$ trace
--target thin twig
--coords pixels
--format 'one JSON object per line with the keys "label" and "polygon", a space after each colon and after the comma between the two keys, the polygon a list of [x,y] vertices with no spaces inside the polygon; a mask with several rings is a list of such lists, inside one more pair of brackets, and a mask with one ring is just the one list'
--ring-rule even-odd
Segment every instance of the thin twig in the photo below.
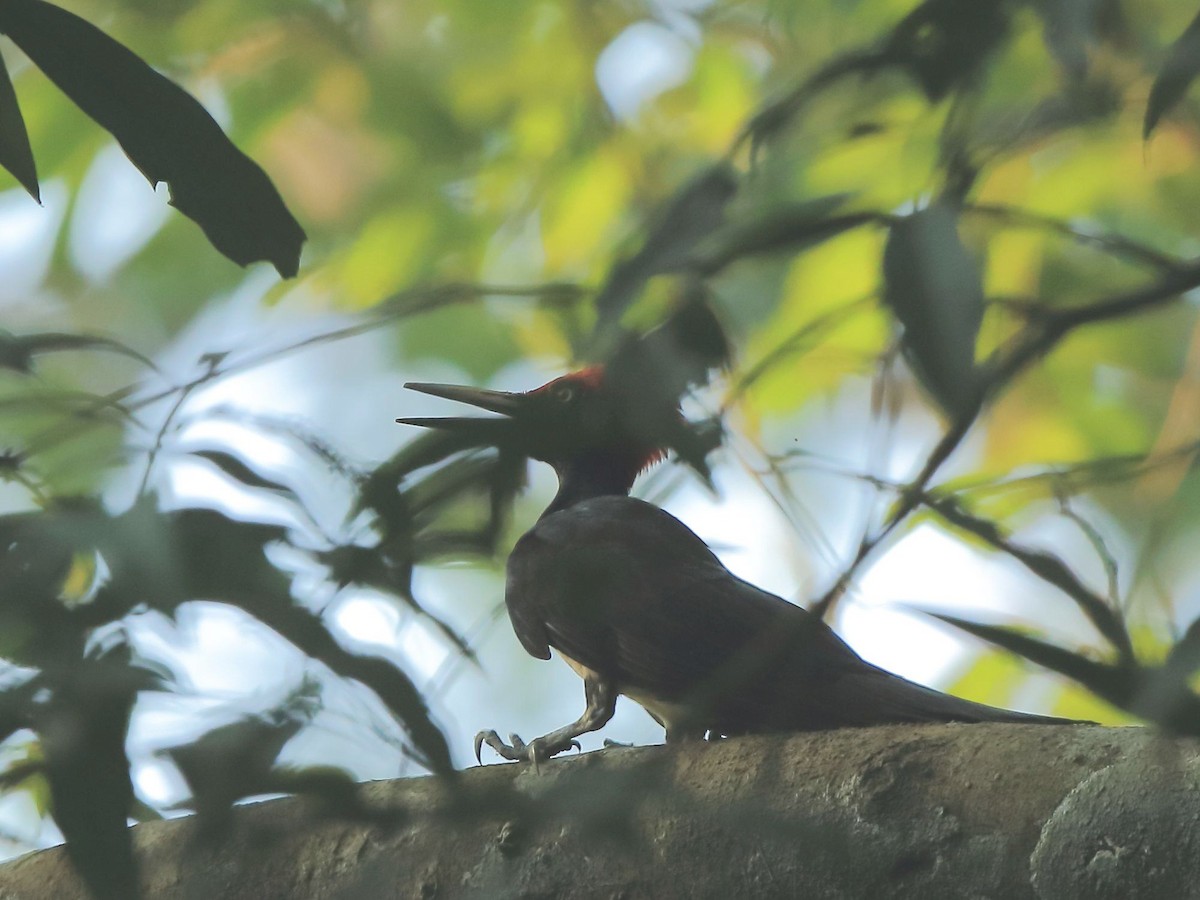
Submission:
{"label": "thin twig", "polygon": [[1124,257],[1165,273],[1178,272],[1185,268],[1185,262],[1141,243],[1119,235],[1085,230],[1069,222],[1020,208],[1003,204],[968,204],[963,207],[963,213],[1007,220],[1019,226],[1041,229],[1054,232],[1085,245],[1093,246],[1112,255]]}
{"label": "thin twig", "polygon": [[1062,493],[1055,495],[1061,514],[1075,524],[1086,537],[1103,566],[1107,579],[1109,603],[1115,608],[1124,610],[1125,606],[1121,599],[1119,579],[1119,566],[1105,539],[1098,529],[1071,506],[1069,494]]}
{"label": "thin twig", "polygon": [[178,394],[160,425],[147,455],[146,464],[137,494],[142,497],[146,493],[156,460],[161,451],[166,434],[179,411],[188,398],[198,387],[214,377],[216,362],[211,360],[208,373],[204,376],[188,383],[178,390]]}
{"label": "thin twig", "polygon": [[1200,286],[1200,263],[1195,261],[1164,274],[1158,281],[1144,287],[1113,295],[1088,305],[1059,310],[1047,310],[1030,323],[1010,342],[996,351],[981,367],[980,392],[976,404],[955,420],[931,452],[921,470],[903,492],[895,508],[878,531],[863,539],[854,557],[829,590],[810,608],[815,614],[826,617],[862,565],[903,520],[916,509],[935,474],[959,446],[985,406],[1006,389],[1024,370],[1051,350],[1077,327],[1118,319],[1162,306],[1177,299],[1182,293]]}
{"label": "thin twig", "polygon": [[875,301],[877,295],[873,293],[852,301],[806,322],[786,337],[744,372],[730,388],[721,405],[720,412],[723,416],[732,405],[775,366],[785,359],[804,354],[814,347],[819,339]]}
{"label": "thin twig", "polygon": [[1132,642],[1123,619],[1105,598],[1087,587],[1071,569],[1058,557],[1048,552],[1026,548],[1014,542],[996,523],[971,514],[954,497],[923,494],[919,501],[952,525],[970,533],[1012,557],[1044,581],[1056,587],[1072,599],[1097,629],[1115,648],[1122,664],[1132,665],[1135,660]]}
{"label": "thin twig", "polygon": [[[206,382],[255,368],[292,353],[319,345],[359,336],[403,318],[447,305],[487,296],[508,297],[523,297],[574,302],[587,293],[584,287],[566,283],[552,283],[539,285],[517,286],[477,284],[450,284],[406,290],[379,303],[381,311],[366,321],[328,331],[228,363],[218,372],[208,373],[185,385],[169,387],[131,401],[126,407],[131,413],[165,399],[182,390],[193,390]],[[38,453],[75,437],[98,424],[86,418],[94,410],[122,402],[136,394],[141,388],[140,381],[98,398],[91,406],[75,412],[72,421],[48,429],[33,437],[25,447],[27,454]]]}

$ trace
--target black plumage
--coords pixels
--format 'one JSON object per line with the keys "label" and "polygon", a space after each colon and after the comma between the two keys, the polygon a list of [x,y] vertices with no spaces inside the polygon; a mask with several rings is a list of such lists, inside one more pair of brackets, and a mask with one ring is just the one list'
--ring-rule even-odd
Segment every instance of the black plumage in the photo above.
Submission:
{"label": "black plumage", "polygon": [[601,728],[612,715],[616,697],[622,693],[642,704],[666,729],[668,738],[811,730],[896,723],[943,722],[1063,722],[966,701],[908,681],[863,660],[822,621],[797,606],[734,576],[696,534],[668,512],[627,495],[639,471],[662,456],[663,435],[679,428],[679,414],[671,409],[661,435],[653,430],[663,410],[624,417],[621,410],[633,399],[607,390],[602,368],[560,378],[529,394],[503,394],[442,385],[409,385],[416,389],[501,412],[507,419],[408,419],[410,424],[460,429],[480,428],[487,440],[512,444],[555,467],[561,485],[552,505],[514,547],[507,566],[506,605],[517,637],[530,655],[546,660],[554,649],[584,678],[588,707],[578,721],[528,744],[515,737],[507,744],[491,731],[477,737],[507,758],[540,760],[571,747],[579,735]]}
{"label": "black plumage", "polygon": [[915,684],[864,661],[823,622],[798,607],[731,574],[699,537],[671,514],[640,500],[619,495],[588,499],[543,517],[515,546],[508,563],[506,603],[517,636],[530,654],[548,660],[551,648],[613,682],[616,691],[679,710],[685,726],[689,704],[696,704],[693,727],[726,735],[752,732],[813,730],[853,725],[938,721],[1038,721],[1043,719],[973,703]]}

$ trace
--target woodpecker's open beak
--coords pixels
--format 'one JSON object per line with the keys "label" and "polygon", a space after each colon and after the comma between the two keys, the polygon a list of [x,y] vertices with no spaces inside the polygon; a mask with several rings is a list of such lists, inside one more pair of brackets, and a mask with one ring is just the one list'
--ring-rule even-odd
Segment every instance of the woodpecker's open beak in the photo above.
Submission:
{"label": "woodpecker's open beak", "polygon": [[396,423],[468,434],[486,444],[512,438],[515,432],[514,423],[510,417],[516,415],[524,405],[525,395],[455,385],[411,382],[405,384],[405,388],[470,405],[482,409],[503,414],[506,418],[466,417],[415,417],[397,418]]}

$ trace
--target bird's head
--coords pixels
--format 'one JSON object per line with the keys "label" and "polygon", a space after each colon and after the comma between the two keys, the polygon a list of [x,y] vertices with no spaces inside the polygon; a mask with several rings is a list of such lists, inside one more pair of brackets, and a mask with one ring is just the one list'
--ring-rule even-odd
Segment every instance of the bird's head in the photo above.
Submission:
{"label": "bird's head", "polygon": [[399,423],[458,432],[472,443],[511,449],[554,466],[561,474],[572,465],[605,466],[628,474],[629,483],[641,470],[663,458],[675,432],[685,426],[676,404],[665,410],[662,403],[647,403],[630,386],[614,385],[604,366],[593,366],[555,379],[529,392],[511,393],[446,384],[408,383],[407,388],[501,414],[496,417],[441,417],[396,419]]}

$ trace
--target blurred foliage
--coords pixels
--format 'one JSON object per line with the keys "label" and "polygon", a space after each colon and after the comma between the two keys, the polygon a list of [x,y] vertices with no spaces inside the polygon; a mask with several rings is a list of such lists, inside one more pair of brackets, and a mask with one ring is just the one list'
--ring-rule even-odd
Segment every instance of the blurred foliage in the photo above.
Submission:
{"label": "blurred foliage", "polygon": [[[41,0],[10,0],[0,11],[0,32],[8,36],[60,89],[111,134],[150,183],[168,182],[172,204],[199,224],[216,247],[239,264],[268,258],[284,276],[295,275],[304,234],[261,169],[233,146],[206,110],[174,83],[160,75],[129,50],[77,16]],[[18,101],[7,82],[0,91],[6,138],[0,145],[0,160],[38,201],[41,190]]]}
{"label": "blurred foliage", "polygon": [[[10,750],[4,788],[43,797],[96,895],[129,896],[133,868],[124,824],[137,810],[124,738],[139,693],[180,691],[170,665],[136,653],[137,619],[203,599],[241,609],[293,644],[329,679],[351,679],[374,692],[404,730],[403,752],[434,771],[450,772],[450,753],[416,681],[392,660],[346,648],[321,600],[347,585],[368,587],[431,623],[448,645],[469,658],[473,641],[433,613],[414,588],[415,567],[452,558],[499,558],[536,510],[519,504],[525,461],[435,433],[414,438],[388,459],[359,460],[326,428],[193,401],[223,380],[369,332],[385,336],[399,365],[432,360],[484,383],[522,358],[564,366],[603,359],[671,401],[729,364],[696,398],[722,420],[671,438],[679,456],[703,474],[720,433],[781,507],[803,521],[790,478],[822,450],[790,445],[805,414],[842,394],[857,397],[886,435],[934,410],[942,428],[915,468],[897,479],[889,466],[844,471],[882,501],[815,609],[828,615],[868,564],[917,522],[930,521],[1017,563],[1074,602],[1096,630],[1071,650],[1031,632],[942,618],[998,646],[1075,679],[1112,707],[1181,732],[1200,733],[1194,552],[1198,515],[1200,334],[1191,297],[1200,285],[1200,100],[1190,86],[1200,68],[1195,10],[1159,0],[857,0],[851,3],[697,2],[509,3],[360,0],[75,0],[74,62],[39,29],[62,14],[35,0],[12,0],[0,19],[8,81],[0,80],[0,158],[15,191],[66,193],[47,266],[25,294],[4,294],[0,354],[0,655],[11,664],[0,697],[0,730]],[[324,796],[331,810],[355,814],[344,772],[277,766],[277,755],[321,707],[320,688],[305,680],[272,713],[243,717],[169,753],[209,818],[243,796],[294,789]],[[170,215],[96,273],[81,264],[79,230],[111,211],[85,200],[108,144],[107,127],[149,179],[170,181],[176,202],[232,260],[268,259],[291,274],[302,221],[309,238],[297,279],[282,282],[224,260],[184,216]],[[181,362],[177,348],[220,300],[239,292],[298,322],[318,310],[341,317],[331,329],[252,347],[224,337]],[[285,515],[266,516],[174,500],[170,471],[187,460]],[[223,420],[285,442],[305,471],[279,472],[247,450],[183,438],[198,422]],[[1109,583],[1101,590],[1023,528],[1060,516],[1084,533]],[[1004,703],[1019,672],[987,655],[961,684],[965,694]],[[241,201],[274,194],[247,171],[243,152],[267,173],[290,210],[242,220]],[[335,481],[344,516],[314,508],[310,481]],[[1074,692],[1056,710],[1113,720]],[[150,102],[122,103],[146,78],[158,85]],[[88,78],[108,66],[119,73],[96,98]],[[388,397],[378,427],[405,411]],[[131,60],[81,19],[141,56]]]}

